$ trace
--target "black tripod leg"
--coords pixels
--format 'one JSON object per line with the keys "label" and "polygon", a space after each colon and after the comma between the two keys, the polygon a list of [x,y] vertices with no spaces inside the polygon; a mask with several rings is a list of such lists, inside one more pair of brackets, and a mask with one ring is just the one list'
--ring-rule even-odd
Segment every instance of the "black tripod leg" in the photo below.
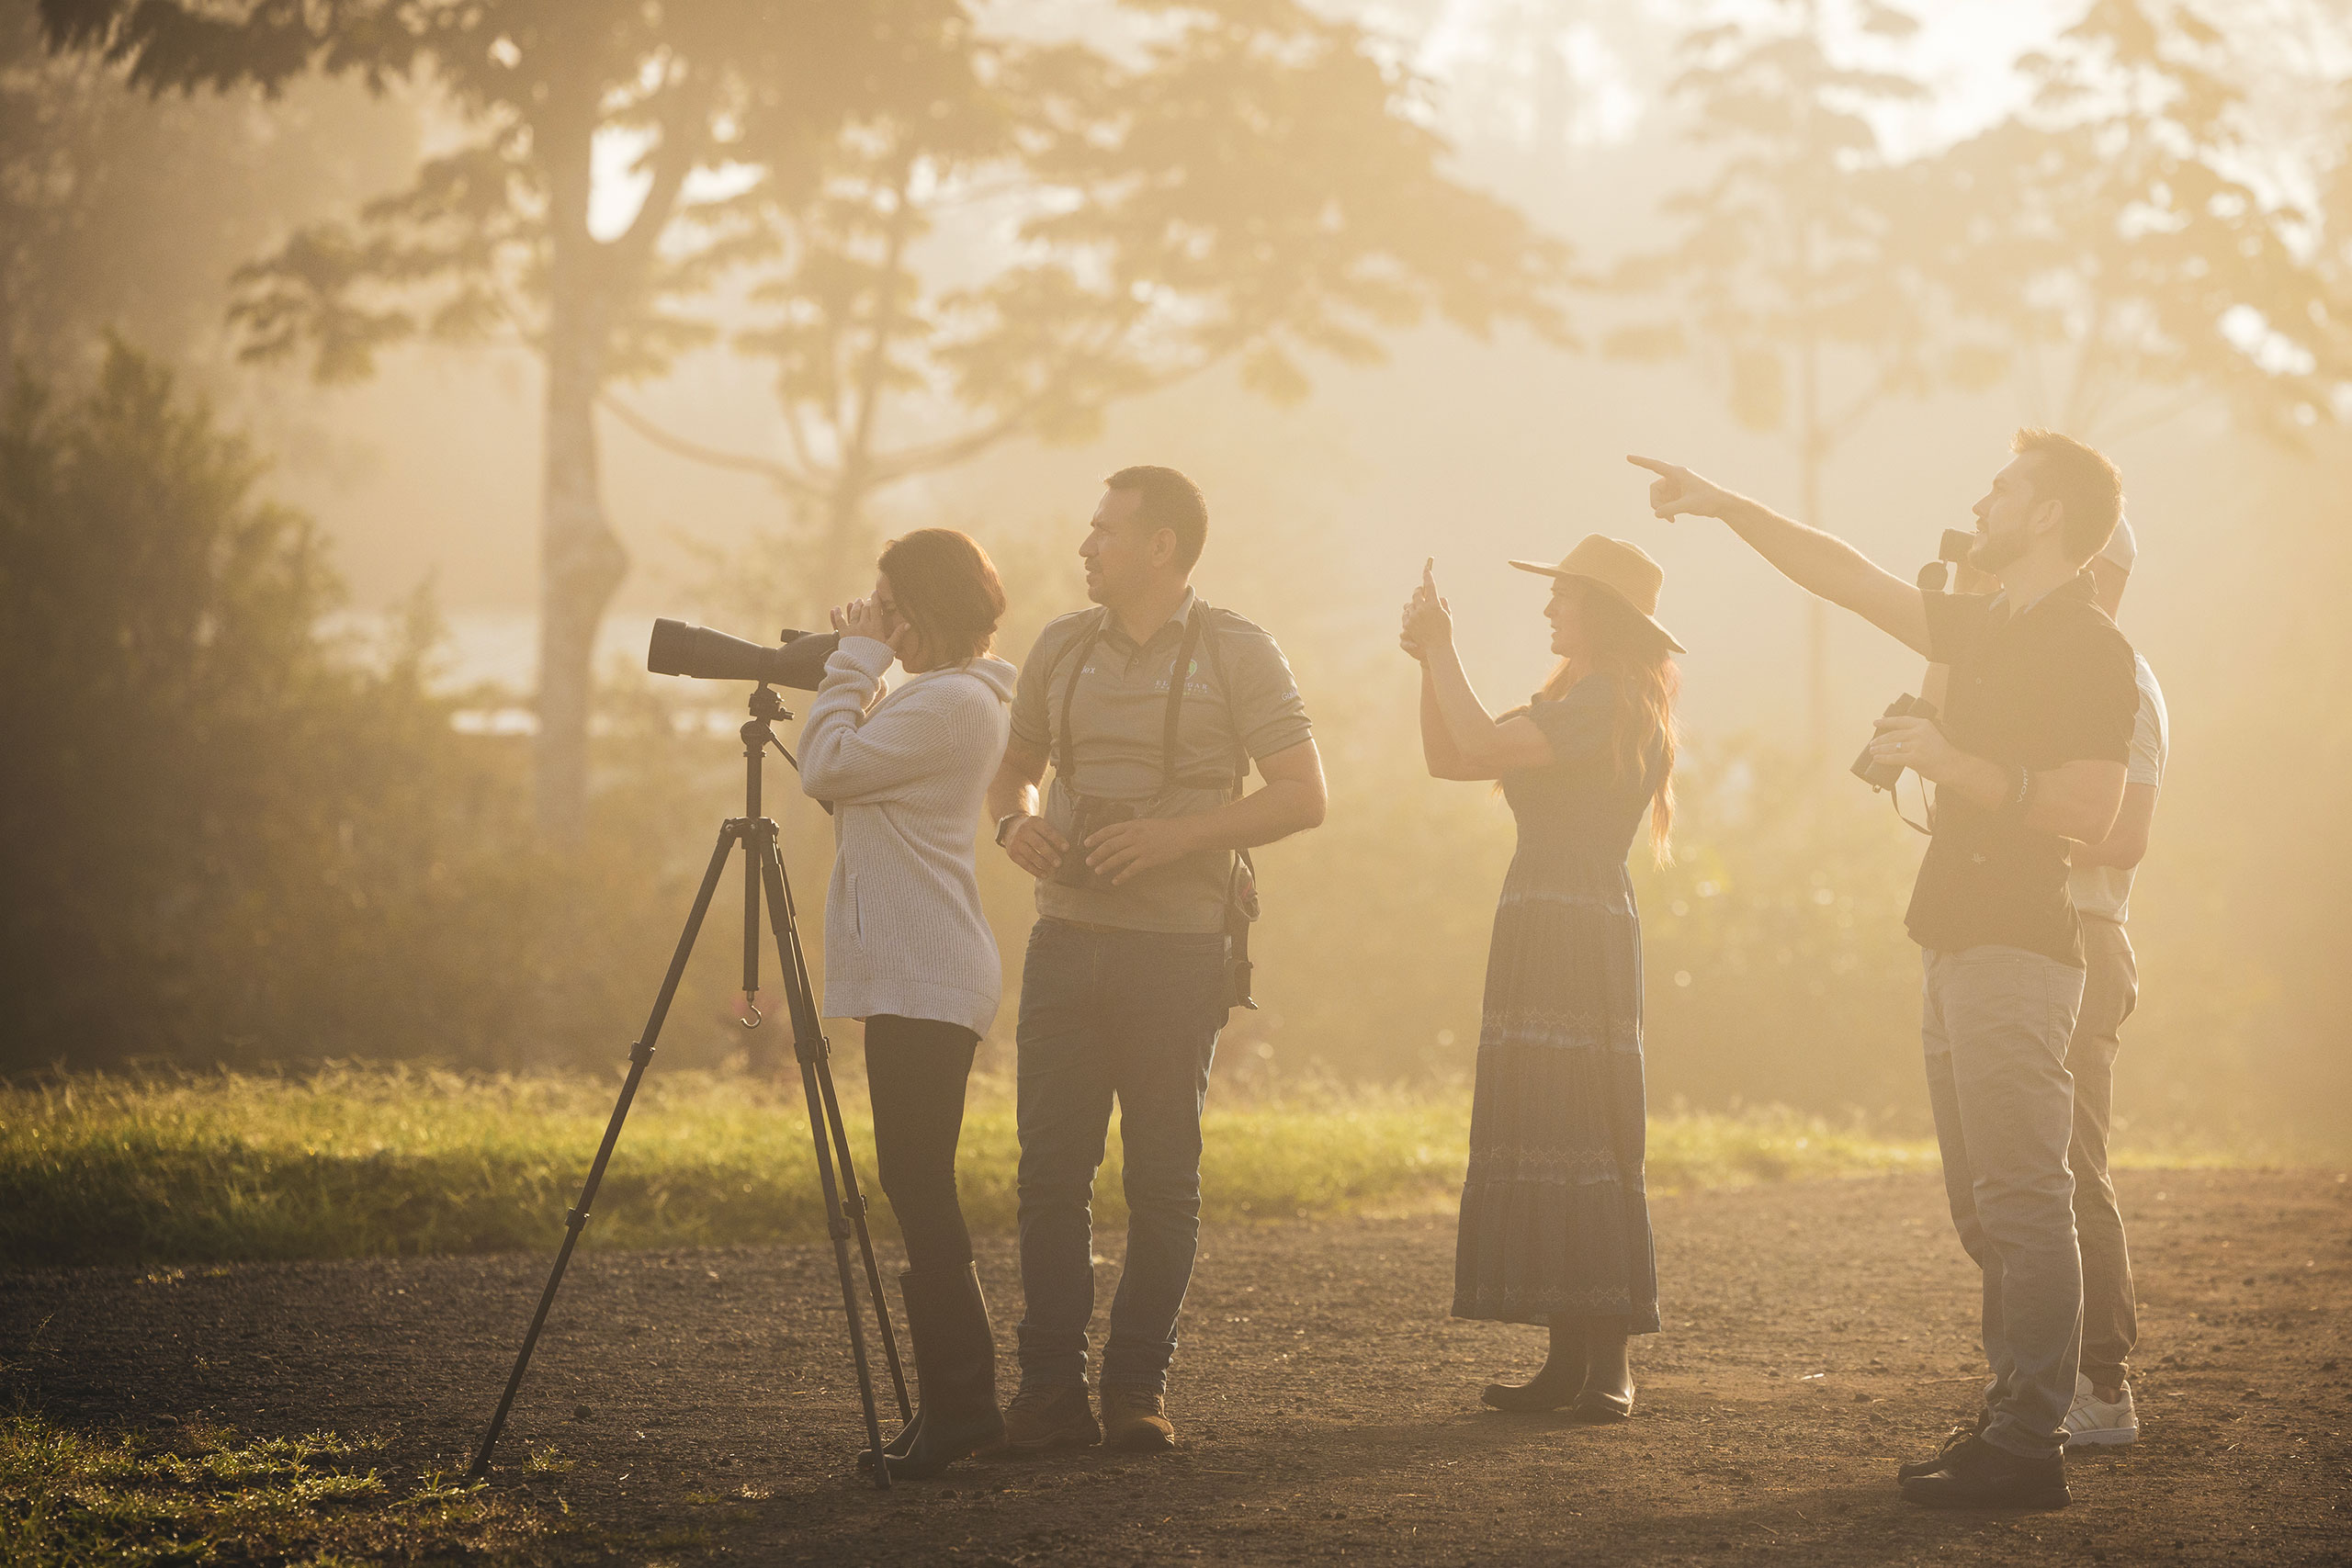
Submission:
{"label": "black tripod leg", "polygon": [[640,1040],[632,1047],[628,1072],[577,1202],[567,1213],[566,1233],[505,1388],[468,1474],[469,1482],[487,1477],[492,1451],[503,1430],[546,1320],[582,1231],[648,1063],[737,837],[737,829],[731,825],[723,829]]}
{"label": "black tripod leg", "polygon": [[[888,1488],[890,1481],[862,1319],[857,1307],[847,1245],[852,1233],[837,1185],[832,1145],[840,1138],[837,1107],[820,1085],[819,1073],[824,1063],[824,1045],[786,894],[780,859],[771,840],[763,848],[763,870],[783,963],[795,1038],[829,1234],[836,1259],[868,1442],[876,1461],[873,1472],[877,1488]],[[878,1294],[878,1282],[875,1306],[887,1324],[887,1304]],[[876,1280],[869,1246],[867,1252],[868,1280]]]}
{"label": "black tripod leg", "polygon": [[818,1081],[842,1178],[846,1210],[861,1251],[877,1321],[881,1343],[903,1422],[911,1419],[912,1410],[866,1219],[866,1205],[855,1174],[828,1060],[820,1057],[817,1065]]}
{"label": "black tripod leg", "polygon": [[[913,1411],[867,1222],[867,1205],[857,1177],[826,1053],[818,1058],[818,1079],[843,1188],[844,1206],[859,1247],[878,1326],[878,1334],[902,1422],[911,1420]],[[815,1018],[812,989],[797,933],[797,913],[778,862],[770,891],[770,917],[777,935],[788,992],[808,1001],[812,1031]]]}

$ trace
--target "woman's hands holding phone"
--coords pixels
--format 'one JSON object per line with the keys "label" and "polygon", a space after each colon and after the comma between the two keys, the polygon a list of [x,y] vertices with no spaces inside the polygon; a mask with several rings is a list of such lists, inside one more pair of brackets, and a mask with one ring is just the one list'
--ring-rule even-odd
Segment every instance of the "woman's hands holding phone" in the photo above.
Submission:
{"label": "woman's hands holding phone", "polygon": [[1417,661],[1425,662],[1433,652],[1450,647],[1453,634],[1449,604],[1440,594],[1433,580],[1433,557],[1425,562],[1422,582],[1415,588],[1403,611],[1399,647]]}

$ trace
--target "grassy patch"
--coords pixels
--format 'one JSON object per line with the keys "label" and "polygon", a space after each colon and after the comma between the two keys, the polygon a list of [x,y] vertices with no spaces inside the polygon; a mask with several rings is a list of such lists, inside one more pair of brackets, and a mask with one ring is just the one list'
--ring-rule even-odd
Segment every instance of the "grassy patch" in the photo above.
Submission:
{"label": "grassy patch", "polygon": [[300,1438],[240,1440],[225,1427],[187,1423],[164,1434],[78,1434],[21,1411],[0,1421],[0,1562],[34,1568],[164,1563],[307,1564],[451,1559],[524,1564],[542,1561],[549,1522],[521,1503],[435,1479],[397,1494],[365,1461],[377,1445],[322,1432]]}
{"label": "grassy patch", "polygon": [[[553,1245],[609,1113],[616,1080],[583,1077],[471,1077],[414,1069],[340,1067],[299,1077],[223,1074],[162,1079],[80,1076],[43,1087],[0,1089],[0,1255],[26,1264],[136,1263],[167,1289],[177,1267],[233,1260],[537,1249]],[[820,1240],[815,1170],[799,1092],[720,1075],[657,1071],[647,1079],[612,1163],[583,1244],[608,1248]],[[1212,1103],[1204,1130],[1204,1205],[1212,1219],[1271,1218],[1442,1206],[1459,1188],[1470,1114],[1466,1093],[1329,1090],[1261,1103]],[[1654,1192],[1936,1167],[1933,1145],[1778,1111],[1660,1116],[1650,1123],[1648,1179]],[[1017,1138],[1009,1085],[975,1081],[959,1163],[964,1202],[975,1229],[1006,1231],[1014,1224]],[[1123,1222],[1116,1135],[1098,1188],[1098,1221]],[[854,1119],[851,1140],[871,1184],[871,1133]],[[843,1082],[844,1109],[864,1108],[857,1083]],[[876,1195],[876,1224],[889,1229],[888,1206]]]}

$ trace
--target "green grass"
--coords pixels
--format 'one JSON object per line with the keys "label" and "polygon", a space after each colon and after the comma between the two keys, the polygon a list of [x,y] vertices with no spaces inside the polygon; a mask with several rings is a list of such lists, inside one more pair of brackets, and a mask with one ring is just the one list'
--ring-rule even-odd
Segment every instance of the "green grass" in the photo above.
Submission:
{"label": "green grass", "polygon": [[413,1488],[397,1492],[363,1461],[379,1443],[348,1440],[329,1433],[242,1442],[226,1428],[191,1421],[161,1435],[74,1433],[22,1410],[0,1421],[0,1561],[23,1568],[176,1563],[327,1564],[449,1559],[514,1563],[541,1562],[551,1522],[524,1503],[430,1477]]}
{"label": "green grass", "polygon": [[[544,1248],[554,1244],[608,1116],[617,1079],[580,1077],[469,1077],[424,1069],[339,1067],[295,1077],[224,1073],[169,1078],[84,1076],[37,1088],[0,1089],[0,1257],[17,1264],[186,1263]],[[798,1087],[658,1068],[645,1080],[582,1241],[604,1248],[821,1240],[817,1183]],[[1204,1207],[1211,1219],[1275,1218],[1440,1208],[1459,1190],[1469,1117],[1466,1093],[1328,1089],[1255,1104],[1213,1104],[1204,1127]],[[1660,1116],[1650,1126],[1648,1177],[1653,1192],[1936,1168],[1934,1146],[1778,1111]],[[1008,1231],[1014,1224],[1016,1134],[1008,1086],[975,1079],[960,1158],[962,1194],[974,1229]],[[1098,1221],[1122,1223],[1115,1133],[1098,1190]],[[869,1128],[854,1118],[850,1130],[861,1173],[873,1171]],[[854,1118],[865,1107],[860,1085],[842,1082],[843,1108]],[[888,1233],[888,1207],[876,1193],[872,1213]]]}

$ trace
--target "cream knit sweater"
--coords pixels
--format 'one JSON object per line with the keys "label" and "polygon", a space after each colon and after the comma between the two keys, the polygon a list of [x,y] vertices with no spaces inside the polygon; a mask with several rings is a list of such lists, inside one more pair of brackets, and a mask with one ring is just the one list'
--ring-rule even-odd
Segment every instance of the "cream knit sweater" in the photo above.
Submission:
{"label": "cream knit sweater", "polygon": [[805,793],[835,807],[836,854],[827,895],[824,1014],[860,1020],[880,1014],[944,1021],[986,1033],[1001,1002],[1000,953],[981,908],[973,856],[984,795],[1005,750],[1016,670],[992,656],[916,676],[874,701],[894,657],[887,643],[845,636],[831,657],[801,735],[800,776]]}

